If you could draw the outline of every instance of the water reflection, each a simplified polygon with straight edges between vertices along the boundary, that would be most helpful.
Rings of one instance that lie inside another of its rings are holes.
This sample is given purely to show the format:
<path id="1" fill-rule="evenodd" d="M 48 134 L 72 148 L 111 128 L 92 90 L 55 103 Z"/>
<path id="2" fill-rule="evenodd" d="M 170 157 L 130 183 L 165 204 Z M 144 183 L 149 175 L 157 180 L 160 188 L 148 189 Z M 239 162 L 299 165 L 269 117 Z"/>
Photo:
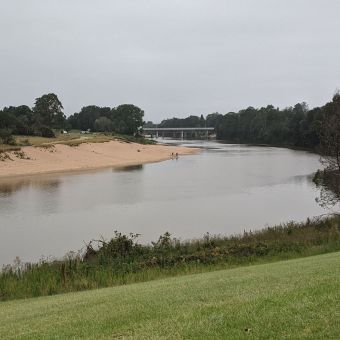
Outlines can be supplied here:
<path id="1" fill-rule="evenodd" d="M 298 185 L 303 185 L 301 184 L 309 185 L 314 188 L 316 187 L 316 186 L 313 181 L 313 178 L 315 173 L 314 172 L 308 175 L 301 175 L 293 176 L 287 179 L 288 180 L 284 183 L 287 184 L 292 183 Z"/>
<path id="2" fill-rule="evenodd" d="M 19 191 L 26 190 L 30 188 L 36 188 L 34 189 L 50 192 L 55 192 L 58 188 L 64 181 L 64 176 L 78 176 L 84 174 L 96 174 L 101 171 L 94 171 L 92 170 L 90 171 L 74 173 L 54 174 L 44 174 L 25 177 L 16 177 L 0 178 L 0 197 L 4 197 L 9 196 Z M 143 165 L 131 165 L 129 166 L 125 166 L 112 168 L 112 172 L 118 173 L 121 172 L 135 172 L 143 170 Z"/>
<path id="3" fill-rule="evenodd" d="M 46 176 L 35 176 L 24 178 L 13 178 L 5 180 L 3 178 L 0 182 L 0 214 L 3 216 L 10 216 L 20 211 L 23 213 L 36 214 L 47 213 L 49 214 L 57 212 L 59 208 L 59 191 L 63 182 L 61 178 L 48 175 Z"/>
<path id="4" fill-rule="evenodd" d="M 143 169 L 144 166 L 142 164 L 140 165 L 134 165 L 126 166 L 116 167 L 111 170 L 114 172 L 127 172 L 125 171 L 131 172 L 144 170 Z"/>
<path id="5" fill-rule="evenodd" d="M 339 210 L 340 206 L 340 174 L 337 172 L 318 172 L 315 177 L 315 182 L 317 186 L 320 190 L 319 195 L 316 200 L 320 205 L 326 209 L 332 211 L 330 212 L 335 212 Z"/>
<path id="6" fill-rule="evenodd" d="M 0 197 L 8 196 L 18 191 L 31 187 L 39 190 L 48 191 L 54 191 L 58 188 L 62 181 L 54 176 L 52 177 L 44 175 L 45 176 L 23 177 L 0 179 Z"/>
<path id="7" fill-rule="evenodd" d="M 62 256 L 68 251 L 80 249 L 88 241 L 103 236 L 108 239 L 116 229 L 124 233 L 134 232 L 141 234 L 141 242 L 155 241 L 164 232 L 169 231 L 173 236 L 184 239 L 200 237 L 207 232 L 214 234 L 229 234 L 241 232 L 245 229 L 261 228 L 267 224 L 272 224 L 293 220 L 300 220 L 325 212 L 315 201 L 319 193 L 310 179 L 311 174 L 319 168 L 318 156 L 306 152 L 266 147 L 253 147 L 245 145 L 231 145 L 214 142 L 195 142 L 191 141 L 185 144 L 203 148 L 200 154 L 180 157 L 177 161 L 169 161 L 145 165 L 61 175 L 48 175 L 0 181 L 0 264 L 10 263 L 17 255 L 24 261 L 36 260 L 43 255 Z"/>

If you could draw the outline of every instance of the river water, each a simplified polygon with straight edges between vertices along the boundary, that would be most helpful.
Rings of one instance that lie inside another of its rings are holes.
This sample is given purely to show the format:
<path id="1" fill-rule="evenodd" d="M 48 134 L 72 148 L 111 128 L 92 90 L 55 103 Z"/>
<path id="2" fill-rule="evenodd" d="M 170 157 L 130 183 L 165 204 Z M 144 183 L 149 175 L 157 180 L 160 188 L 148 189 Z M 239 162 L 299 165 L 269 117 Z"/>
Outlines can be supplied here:
<path id="1" fill-rule="evenodd" d="M 311 180 L 312 174 L 320 167 L 318 156 L 311 153 L 280 148 L 225 144 L 209 141 L 184 143 L 202 148 L 202 152 L 196 155 L 182 156 L 175 160 L 122 169 L 108 169 L 91 172 L 40 176 L 0 181 L 0 265 L 11 263 L 17 255 L 24 261 L 35 261 L 44 256 L 60 257 L 70 250 L 80 250 L 90 239 L 109 238 L 115 230 L 125 233 L 141 233 L 140 242 L 156 241 L 160 235 L 168 230 L 176 238 L 189 239 L 201 237 L 206 233 L 227 235 L 294 220 L 299 221 L 325 212 L 315 201 L 318 191 Z"/>

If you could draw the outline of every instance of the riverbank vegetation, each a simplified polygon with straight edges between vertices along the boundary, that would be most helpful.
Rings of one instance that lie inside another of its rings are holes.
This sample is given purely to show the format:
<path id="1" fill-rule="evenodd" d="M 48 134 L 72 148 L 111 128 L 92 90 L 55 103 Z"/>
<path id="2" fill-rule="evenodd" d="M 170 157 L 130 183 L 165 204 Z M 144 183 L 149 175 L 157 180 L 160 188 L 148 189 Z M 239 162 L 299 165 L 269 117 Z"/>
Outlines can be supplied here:
<path id="1" fill-rule="evenodd" d="M 0 300 L 5 300 L 55 294 L 110 286 L 142 281 L 146 281 L 165 277 L 233 267 L 238 266 L 313 255 L 340 250 L 340 216 L 309 220 L 303 223 L 297 223 L 293 222 L 254 232 L 246 232 L 242 235 L 223 237 L 207 235 L 201 239 L 189 241 L 181 241 L 173 238 L 167 233 L 161 236 L 158 241 L 148 245 L 138 244 L 138 235 L 132 234 L 128 236 L 116 232 L 113 238 L 109 241 L 101 240 L 90 242 L 81 253 L 70 253 L 62 260 L 42 260 L 38 263 L 21 263 L 18 258 L 13 265 L 5 266 L 0 275 Z"/>
<path id="2" fill-rule="evenodd" d="M 314 177 L 314 181 L 320 189 L 320 195 L 317 201 L 324 207 L 329 208 L 333 208 L 340 203 L 340 94 L 336 94 L 331 102 L 326 105 L 323 110 L 324 112 L 324 118 L 320 125 L 319 133 L 320 139 L 320 148 L 321 162 L 324 166 L 323 170 L 318 170 Z"/>
<path id="3" fill-rule="evenodd" d="M 63 128 L 66 119 L 64 113 L 62 112 L 63 108 L 62 104 L 56 95 L 51 93 L 36 99 L 35 104 L 33 108 L 23 105 L 16 107 L 12 106 L 3 108 L 0 112 L 0 139 L 3 144 L 15 144 L 14 134 L 23 135 L 37 136 L 50 138 L 55 136 L 53 129 L 59 129 Z"/>
<path id="4" fill-rule="evenodd" d="M 323 207 L 329 209 L 329 208 L 333 209 L 337 205 L 340 203 L 340 172 L 336 171 L 331 171 L 326 169 L 324 170 L 318 170 L 314 176 L 313 180 L 316 185 L 320 190 L 319 198 L 317 198 L 317 202 Z"/>
<path id="5" fill-rule="evenodd" d="M 63 105 L 55 93 L 46 94 L 35 100 L 35 104 L 33 108 L 23 105 L 15 107 L 13 106 L 3 108 L 0 112 L 0 144 L 14 146 L 21 143 L 15 137 L 15 135 L 24 136 L 33 136 L 39 139 L 48 138 L 52 140 L 57 138 L 60 139 L 60 131 L 63 132 L 71 130 L 82 130 L 87 133 L 90 131 L 119 135 L 123 138 L 122 135 L 133 136 L 138 136 L 138 130 L 143 124 L 144 111 L 137 107 L 131 104 L 120 105 L 114 108 L 106 107 L 91 106 L 83 107 L 80 112 L 72 115 L 67 118 L 63 112 Z M 75 139 L 70 136 L 64 136 L 61 141 L 66 140 Z M 32 138 L 24 138 L 32 141 Z M 138 141 L 143 140 L 140 137 Z"/>
<path id="6" fill-rule="evenodd" d="M 144 111 L 132 104 L 124 104 L 113 108 L 107 107 L 89 106 L 83 107 L 80 111 L 68 117 L 67 122 L 68 126 L 72 129 L 83 130 L 89 130 L 99 132 L 113 132 L 122 135 L 135 135 L 143 124 Z"/>
<path id="7" fill-rule="evenodd" d="M 319 150 L 321 141 L 325 136 L 324 132 L 335 131 L 335 126 L 340 135 L 340 96 L 338 92 L 333 97 L 332 101 L 321 107 L 310 109 L 305 102 L 296 104 L 296 105 L 282 109 L 269 105 L 259 108 L 249 107 L 236 112 L 230 112 L 225 114 L 213 113 L 206 116 L 190 116 L 186 118 L 175 118 L 163 120 L 158 126 L 163 128 L 178 127 L 214 127 L 217 135 L 217 139 L 235 143 L 266 144 L 280 146 L 286 146 Z M 146 126 L 152 127 L 156 125 L 148 121 Z M 327 147 L 323 142 L 322 147 Z M 331 115 L 333 118 L 327 120 Z M 331 139 L 327 142 L 334 142 Z"/>
<path id="8" fill-rule="evenodd" d="M 96 339 L 250 339 L 340 339 L 340 326 L 338 320 L 340 292 L 340 252 L 306 258 L 238 268 L 178 277 L 168 279 L 96 290 L 30 299 L 2 302 L 0 310 L 0 339 L 73 339 L 77 338 Z"/>

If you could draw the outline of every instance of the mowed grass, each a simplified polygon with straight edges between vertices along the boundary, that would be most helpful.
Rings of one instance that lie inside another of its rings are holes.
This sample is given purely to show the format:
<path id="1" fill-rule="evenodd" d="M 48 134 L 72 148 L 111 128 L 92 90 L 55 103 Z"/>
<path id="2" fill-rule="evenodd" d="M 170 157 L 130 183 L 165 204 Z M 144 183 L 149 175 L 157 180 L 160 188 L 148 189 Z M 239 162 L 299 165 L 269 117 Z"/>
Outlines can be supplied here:
<path id="1" fill-rule="evenodd" d="M 125 338 L 130 339 L 260 339 L 340 339 L 340 252 L 299 259 L 185 276 L 110 288 L 31 299 L 5 302 L 0 303 L 0 339 L 63 339 L 72 338 L 105 339 Z"/>

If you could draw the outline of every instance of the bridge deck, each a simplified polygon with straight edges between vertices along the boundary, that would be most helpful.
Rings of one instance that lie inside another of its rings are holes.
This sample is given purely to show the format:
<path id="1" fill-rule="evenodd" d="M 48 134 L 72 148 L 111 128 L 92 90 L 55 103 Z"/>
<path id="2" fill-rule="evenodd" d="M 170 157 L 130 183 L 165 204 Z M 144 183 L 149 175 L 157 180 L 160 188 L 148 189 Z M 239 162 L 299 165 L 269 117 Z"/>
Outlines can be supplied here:
<path id="1" fill-rule="evenodd" d="M 214 131 L 214 128 L 212 127 L 192 127 L 188 128 L 143 128 L 143 131 L 155 132 L 160 131 L 165 131 L 163 132 L 170 131 L 207 131 Z"/>

